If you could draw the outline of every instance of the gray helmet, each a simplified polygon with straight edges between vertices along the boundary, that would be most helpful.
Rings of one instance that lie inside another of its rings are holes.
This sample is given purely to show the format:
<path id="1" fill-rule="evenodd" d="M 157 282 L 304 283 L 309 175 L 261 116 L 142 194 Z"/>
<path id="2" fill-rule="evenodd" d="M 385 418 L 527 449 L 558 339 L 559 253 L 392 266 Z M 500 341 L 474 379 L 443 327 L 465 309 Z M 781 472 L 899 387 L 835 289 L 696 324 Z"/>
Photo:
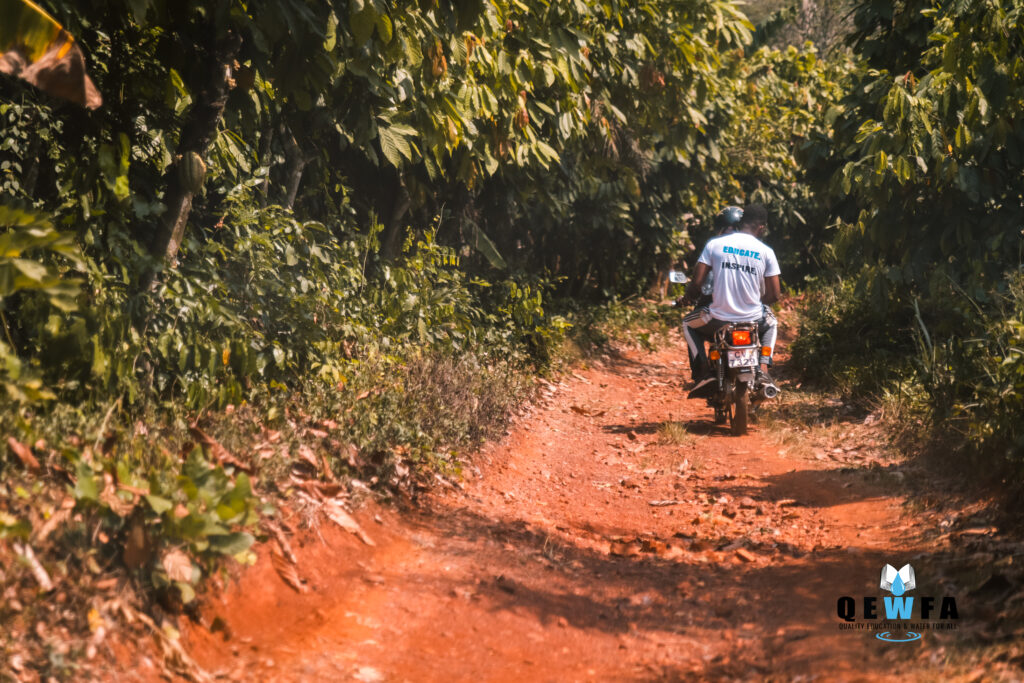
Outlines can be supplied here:
<path id="1" fill-rule="evenodd" d="M 737 206 L 728 206 L 723 209 L 714 217 L 713 224 L 715 229 L 719 231 L 730 228 L 736 228 L 742 219 L 744 210 Z"/>

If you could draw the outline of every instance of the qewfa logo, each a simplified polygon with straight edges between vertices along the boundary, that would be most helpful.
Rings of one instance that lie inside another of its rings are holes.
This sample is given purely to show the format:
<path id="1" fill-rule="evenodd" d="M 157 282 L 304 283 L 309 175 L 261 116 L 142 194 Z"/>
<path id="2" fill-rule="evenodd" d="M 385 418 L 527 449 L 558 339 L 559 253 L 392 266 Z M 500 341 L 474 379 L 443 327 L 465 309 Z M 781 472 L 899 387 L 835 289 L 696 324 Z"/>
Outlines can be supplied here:
<path id="1" fill-rule="evenodd" d="M 881 571 L 879 587 L 892 595 L 883 596 L 884 615 L 880 621 L 878 610 L 878 598 L 873 596 L 864 596 L 862 600 L 863 609 L 858 622 L 857 601 L 851 596 L 842 596 L 837 603 L 837 614 L 846 623 L 840 624 L 840 630 L 879 630 L 875 638 L 887 642 L 910 642 L 922 639 L 922 630 L 954 630 L 957 626 L 958 612 L 955 597 L 949 596 L 942 597 L 937 621 L 934 616 L 937 598 L 930 596 L 923 596 L 918 600 L 906 594 L 917 587 L 916 575 L 912 565 L 906 564 L 898 570 L 890 564 L 885 564 Z M 915 603 L 918 608 L 915 615 Z"/>

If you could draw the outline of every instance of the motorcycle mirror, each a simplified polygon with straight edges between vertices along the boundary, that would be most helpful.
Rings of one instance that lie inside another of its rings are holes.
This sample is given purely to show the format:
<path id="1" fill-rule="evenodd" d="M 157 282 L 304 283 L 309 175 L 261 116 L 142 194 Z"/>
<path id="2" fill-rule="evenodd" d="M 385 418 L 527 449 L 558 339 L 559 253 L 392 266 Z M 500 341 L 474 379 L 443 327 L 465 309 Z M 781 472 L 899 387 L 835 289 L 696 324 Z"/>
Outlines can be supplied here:
<path id="1" fill-rule="evenodd" d="M 682 284 L 688 283 L 688 278 L 685 273 L 680 271 L 670 270 L 669 273 L 669 281 L 673 283 Z"/>

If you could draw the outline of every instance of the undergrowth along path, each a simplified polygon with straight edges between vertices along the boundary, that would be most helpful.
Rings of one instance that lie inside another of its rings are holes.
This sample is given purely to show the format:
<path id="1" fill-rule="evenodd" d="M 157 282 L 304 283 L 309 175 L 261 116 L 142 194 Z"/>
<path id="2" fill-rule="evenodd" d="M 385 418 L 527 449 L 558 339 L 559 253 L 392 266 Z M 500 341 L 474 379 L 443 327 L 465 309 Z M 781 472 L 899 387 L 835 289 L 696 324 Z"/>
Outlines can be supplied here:
<path id="1" fill-rule="evenodd" d="M 867 631 L 840 631 L 835 605 L 839 596 L 876 596 L 881 566 L 915 564 L 920 595 L 944 595 L 938 576 L 929 572 L 929 545 L 906 509 L 910 464 L 883 457 L 877 434 L 861 420 L 844 419 L 841 407 L 820 407 L 835 413 L 832 448 L 822 448 L 807 429 L 767 416 L 746 437 L 731 437 L 702 401 L 687 401 L 683 387 L 686 364 L 682 345 L 674 344 L 654 353 L 628 349 L 567 376 L 516 422 L 506 439 L 482 449 L 461 485 L 441 490 L 412 512 L 370 507 L 357 514 L 375 545 L 371 547 L 331 525 L 308 534 L 295 549 L 307 591 L 300 594 L 285 585 L 264 560 L 204 611 L 204 621 L 215 628 L 187 630 L 184 640 L 200 665 L 213 674 L 236 680 L 358 680 L 369 681 L 773 679 L 878 680 L 933 680 L 951 675 L 942 653 L 957 633 L 927 632 L 917 644 L 886 644 Z M 775 415 L 785 414 L 790 395 L 784 392 Z"/>

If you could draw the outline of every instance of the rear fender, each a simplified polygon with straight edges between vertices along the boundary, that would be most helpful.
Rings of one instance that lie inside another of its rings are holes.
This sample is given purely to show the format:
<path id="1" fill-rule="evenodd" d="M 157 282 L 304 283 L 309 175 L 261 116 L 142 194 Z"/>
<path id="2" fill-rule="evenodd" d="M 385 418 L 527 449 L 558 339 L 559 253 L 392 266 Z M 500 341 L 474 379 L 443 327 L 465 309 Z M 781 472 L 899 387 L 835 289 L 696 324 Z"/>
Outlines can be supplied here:
<path id="1" fill-rule="evenodd" d="M 741 382 L 747 384 L 748 388 L 749 389 L 755 385 L 755 374 L 752 368 L 745 368 L 735 373 L 735 383 L 739 383 Z"/>

